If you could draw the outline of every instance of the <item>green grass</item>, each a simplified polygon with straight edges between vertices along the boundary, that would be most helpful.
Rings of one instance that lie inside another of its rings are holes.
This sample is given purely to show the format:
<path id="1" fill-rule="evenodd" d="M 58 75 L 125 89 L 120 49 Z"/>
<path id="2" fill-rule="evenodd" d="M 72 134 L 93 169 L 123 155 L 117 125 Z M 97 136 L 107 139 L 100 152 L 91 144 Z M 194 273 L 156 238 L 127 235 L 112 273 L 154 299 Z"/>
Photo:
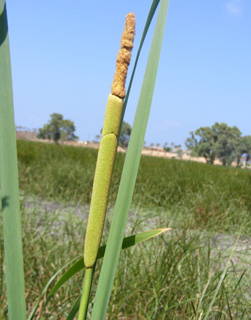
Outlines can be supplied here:
<path id="1" fill-rule="evenodd" d="M 243 226 L 243 234 L 250 234 L 251 228 L 250 214 L 251 210 L 250 190 L 251 184 L 251 172 L 247 170 L 208 165 L 171 159 L 165 159 L 143 156 L 141 160 L 134 193 L 132 206 L 135 210 L 138 206 L 148 214 L 152 211 L 156 214 L 168 217 L 172 227 L 189 227 L 195 229 L 209 229 L 218 232 L 225 232 L 234 233 L 239 232 L 240 226 Z M 94 149 L 81 148 L 24 141 L 19 140 L 17 145 L 18 149 L 20 187 L 23 193 L 28 195 L 32 194 L 48 200 L 66 201 L 68 204 L 72 203 L 89 204 L 90 200 L 97 153 Z M 118 153 L 116 160 L 110 194 L 109 207 L 113 207 L 115 200 L 125 154 Z"/>
<path id="2" fill-rule="evenodd" d="M 161 227 L 171 226 L 173 230 L 165 235 L 122 252 L 106 319 L 164 319 L 203 319 L 214 294 L 238 233 L 242 230 L 242 234 L 213 307 L 213 313 L 209 315 L 209 319 L 250 319 L 251 315 L 250 299 L 251 268 L 250 235 L 250 197 L 251 171 L 232 168 L 226 168 L 176 160 L 142 157 L 134 195 L 132 208 L 129 217 L 126 235 Z M 21 195 L 21 205 L 27 309 L 29 314 L 46 283 L 58 269 L 70 260 L 83 252 L 83 236 L 85 232 L 97 150 L 23 141 L 17 141 Z M 68 282 L 50 302 L 42 314 L 41 319 L 65 319 L 72 305 L 81 291 L 82 272 Z M 6 284 L 3 277 L 4 268 L 3 259 L 3 239 L 1 233 L 0 240 L 1 253 L 0 260 L 0 319 L 7 319 Z M 110 210 L 114 204 L 118 182 L 124 159 L 124 154 L 117 155 L 109 205 Z M 105 235 L 102 242 L 106 242 L 111 213 L 105 227 Z M 100 268 L 99 261 L 93 287 L 96 286 Z M 43 299 L 38 310 L 42 311 Z M 94 301 L 91 296 L 91 308 Z"/>
<path id="3" fill-rule="evenodd" d="M 251 172 L 233 168 L 226 168 L 176 160 L 142 157 L 131 211 L 129 217 L 126 235 L 161 227 L 172 226 L 172 231 L 160 237 L 122 252 L 120 259 L 107 315 L 107 319 L 142 319 L 146 320 L 187 319 L 204 319 L 208 307 L 212 300 L 238 234 L 242 232 L 236 248 L 208 319 L 251 319 L 250 294 L 251 273 L 250 230 L 250 194 Z M 46 283 L 58 269 L 70 260 L 83 253 L 83 236 L 85 232 L 97 150 L 23 141 L 18 141 L 18 152 L 21 193 L 21 205 L 27 309 L 30 312 Z M 40 319 L 65 319 L 71 308 L 81 291 L 82 273 L 80 273 L 59 291 L 44 310 Z M 7 319 L 6 285 L 3 279 L 4 266 L 3 261 L 3 240 L 1 234 L 0 241 L 1 252 L 0 289 L 0 319 Z M 116 162 L 109 207 L 113 208 L 120 173 L 124 159 L 124 154 L 118 154 Z M 111 218 L 110 209 L 105 227 L 105 233 L 102 243 L 106 242 Z M 94 283 L 95 289 L 100 269 L 100 262 L 98 262 Z M 45 299 L 43 299 L 37 313 L 41 312 Z M 94 295 L 90 298 L 92 308 Z"/>
<path id="4" fill-rule="evenodd" d="M 146 320 L 189 319 L 202 319 L 212 299 L 221 275 L 235 241 L 236 237 L 224 233 L 218 234 L 210 232 L 177 228 L 160 237 L 123 251 L 120 258 L 110 303 L 106 319 L 112 320 L 119 319 L 142 319 Z M 70 260 L 83 252 L 81 245 L 86 225 L 88 210 L 87 206 L 68 207 L 65 202 L 41 201 L 38 197 L 21 198 L 21 212 L 22 216 L 27 310 L 30 312 L 35 302 L 47 282 L 58 269 Z M 223 283 L 217 295 L 212 314 L 208 319 L 250 319 L 251 314 L 250 299 L 251 265 L 250 237 L 242 237 L 233 256 Z M 81 290 L 82 272 L 72 279 L 52 299 L 42 314 L 41 319 L 65 319 Z M 147 213 L 139 209 L 135 214 L 130 216 L 127 230 L 128 234 L 167 225 L 170 221 L 165 215 L 157 216 L 157 212 Z M 0 319 L 7 319 L 6 311 L 7 307 L 5 283 L 2 283 L 2 269 L 1 280 Z M 98 262 L 94 284 L 96 288 L 100 267 L 100 262 Z M 43 299 L 38 309 L 40 313 L 45 299 Z M 91 307 L 94 299 L 92 294 L 91 301 Z M 107 227 L 104 234 L 107 239 Z M 185 222 L 187 217 L 182 217 Z"/>

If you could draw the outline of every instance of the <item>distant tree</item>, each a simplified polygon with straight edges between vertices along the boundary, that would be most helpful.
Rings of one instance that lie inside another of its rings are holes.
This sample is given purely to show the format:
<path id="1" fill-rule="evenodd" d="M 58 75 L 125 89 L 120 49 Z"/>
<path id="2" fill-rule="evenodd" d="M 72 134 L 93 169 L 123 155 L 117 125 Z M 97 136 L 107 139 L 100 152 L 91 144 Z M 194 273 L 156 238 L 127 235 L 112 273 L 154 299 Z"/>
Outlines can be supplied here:
<path id="1" fill-rule="evenodd" d="M 178 149 L 177 152 L 178 159 L 179 157 L 181 159 L 182 158 L 183 150 L 182 149 Z"/>
<path id="2" fill-rule="evenodd" d="M 150 146 L 153 151 L 154 143 L 150 143 Z"/>
<path id="3" fill-rule="evenodd" d="M 123 121 L 121 129 L 120 136 L 119 145 L 124 148 L 127 148 L 128 146 L 129 141 L 132 129 L 129 123 L 128 123 L 124 121 Z"/>
<path id="4" fill-rule="evenodd" d="M 95 138 L 99 143 L 100 138 L 101 140 L 101 134 L 100 136 L 99 134 L 95 136 Z"/>
<path id="5" fill-rule="evenodd" d="M 156 147 L 159 148 L 160 147 L 160 143 L 156 143 Z"/>
<path id="6" fill-rule="evenodd" d="M 37 137 L 41 139 L 47 139 L 52 140 L 57 143 L 59 140 L 66 141 L 70 141 L 78 139 L 78 138 L 74 133 L 76 129 L 74 124 L 71 120 L 63 119 L 63 115 L 57 113 L 53 113 L 50 117 L 50 121 L 41 128 L 37 131 L 39 131 Z"/>
<path id="7" fill-rule="evenodd" d="M 190 132 L 190 137 L 186 140 L 185 144 L 190 151 L 191 149 L 191 155 L 194 156 L 200 156 L 204 157 L 207 163 L 209 163 L 213 164 L 216 156 L 214 148 L 214 146 L 216 142 L 216 138 L 213 133 L 212 129 L 209 127 L 201 127 L 194 132 Z"/>
<path id="8" fill-rule="evenodd" d="M 124 121 L 123 120 L 120 135 L 119 146 L 121 146 L 123 148 L 127 148 L 128 146 L 129 141 L 132 129 L 129 123 L 128 123 Z M 101 128 L 100 133 L 102 136 L 102 130 Z"/>
<path id="9" fill-rule="evenodd" d="M 168 147 L 168 142 L 165 142 L 163 146 L 164 151 L 167 152 L 171 152 L 172 150 L 172 148 L 170 147 Z"/>
<path id="10" fill-rule="evenodd" d="M 167 146 L 163 148 L 165 152 L 171 152 L 172 150 L 172 148 Z"/>
<path id="11" fill-rule="evenodd" d="M 235 150 L 233 151 L 231 155 L 232 159 L 236 161 L 236 167 L 239 167 L 241 164 L 241 158 L 242 156 L 245 152 L 245 147 L 243 138 L 245 137 L 240 137 L 238 144 L 235 146 Z"/>
<path id="12" fill-rule="evenodd" d="M 38 129 L 38 133 L 37 138 L 42 139 L 47 139 L 51 140 L 52 138 L 52 134 L 50 128 L 48 124 L 45 124 L 43 127 Z"/>
<path id="13" fill-rule="evenodd" d="M 216 157 L 219 158 L 223 165 L 230 165 L 234 159 L 240 159 L 240 155 L 242 154 L 241 139 L 241 133 L 239 129 L 235 126 L 231 127 L 224 123 L 216 123 L 211 127 L 202 127 L 198 129 L 194 132 L 190 132 L 191 136 L 187 139 L 185 143 L 188 149 L 192 151 L 191 153 L 192 155 L 203 156 L 206 160 L 207 163 L 213 164 Z"/>
<path id="14" fill-rule="evenodd" d="M 78 135 L 77 137 L 74 133 L 76 130 L 75 126 L 73 121 L 64 119 L 62 122 L 62 127 L 60 129 L 60 140 L 65 141 L 72 141 L 78 139 Z"/>
<path id="15" fill-rule="evenodd" d="M 238 156 L 239 158 L 241 153 L 242 155 L 241 140 L 241 132 L 236 126 L 232 127 L 231 127 L 224 123 L 215 123 L 212 127 L 213 132 L 216 138 L 215 148 L 214 149 L 217 156 L 220 160 L 222 162 L 223 166 L 230 165 Z"/>

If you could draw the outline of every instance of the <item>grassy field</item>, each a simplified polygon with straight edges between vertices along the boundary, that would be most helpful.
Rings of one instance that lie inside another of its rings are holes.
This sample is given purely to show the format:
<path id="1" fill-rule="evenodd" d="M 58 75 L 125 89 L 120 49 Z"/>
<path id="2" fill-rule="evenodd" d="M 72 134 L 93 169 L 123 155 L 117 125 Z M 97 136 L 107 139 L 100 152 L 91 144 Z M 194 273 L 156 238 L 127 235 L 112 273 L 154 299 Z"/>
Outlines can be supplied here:
<path id="1" fill-rule="evenodd" d="M 251 172 L 245 170 L 206 165 L 198 163 L 149 157 L 142 157 L 126 234 L 130 234 L 159 227 L 173 227 L 171 232 L 133 248 L 123 251 L 118 268 L 107 319 L 250 319 L 251 315 L 251 274 L 250 270 L 251 258 L 250 246 L 251 240 Z M 29 312 L 46 283 L 55 272 L 67 262 L 83 252 L 83 240 L 88 212 L 97 151 L 93 149 L 89 149 L 24 141 L 17 141 L 18 150 L 23 238 L 25 266 L 27 308 Z M 77 299 L 81 286 L 82 273 L 65 285 L 43 312 L 40 319 L 65 319 L 73 302 Z M 106 223 L 104 242 L 106 238 L 124 159 L 124 154 L 117 154 L 109 204 L 108 219 Z M 3 275 L 4 270 L 3 257 L 3 242 L 1 234 L 0 306 L 1 310 L 0 318 L 7 319 L 6 310 L 6 290 Z M 223 279 L 223 271 L 227 264 L 227 272 Z M 211 311 L 207 318 L 207 312 L 210 308 Z M 44 299 L 39 309 L 42 310 Z M 210 302 L 214 302 L 211 310 Z"/>
<path id="2" fill-rule="evenodd" d="M 186 227 L 200 229 L 210 228 L 216 231 L 239 232 L 240 226 L 244 226 L 243 233 L 251 234 L 251 222 L 250 218 L 251 204 L 250 192 L 251 182 L 251 172 L 234 168 L 206 165 L 194 162 L 189 162 L 171 159 L 170 160 L 143 156 L 141 161 L 133 199 L 133 208 L 142 208 L 145 212 L 152 211 L 173 217 L 180 228 L 180 223 L 185 222 Z M 97 150 L 23 141 L 18 141 L 18 149 L 20 184 L 20 188 L 25 195 L 35 195 L 44 199 L 62 201 L 69 203 L 89 204 L 93 180 Z M 110 208 L 114 205 L 124 159 L 124 154 L 119 153 L 117 156 L 111 189 Z"/>

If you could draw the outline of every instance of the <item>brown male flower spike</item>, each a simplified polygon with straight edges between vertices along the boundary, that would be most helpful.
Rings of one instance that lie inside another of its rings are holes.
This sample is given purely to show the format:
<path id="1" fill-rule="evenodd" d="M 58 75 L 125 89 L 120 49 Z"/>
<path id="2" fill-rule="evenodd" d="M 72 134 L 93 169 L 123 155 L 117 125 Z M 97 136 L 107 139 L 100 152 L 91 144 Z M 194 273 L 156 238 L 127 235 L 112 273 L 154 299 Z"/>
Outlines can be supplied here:
<path id="1" fill-rule="evenodd" d="M 135 34 L 135 18 L 134 13 L 129 13 L 126 17 L 125 28 L 121 38 L 121 49 L 119 50 L 116 62 L 116 69 L 111 89 L 111 93 L 123 99 L 125 96 L 125 83 L 127 72 L 131 57 L 131 51 L 133 47 L 133 42 Z"/>

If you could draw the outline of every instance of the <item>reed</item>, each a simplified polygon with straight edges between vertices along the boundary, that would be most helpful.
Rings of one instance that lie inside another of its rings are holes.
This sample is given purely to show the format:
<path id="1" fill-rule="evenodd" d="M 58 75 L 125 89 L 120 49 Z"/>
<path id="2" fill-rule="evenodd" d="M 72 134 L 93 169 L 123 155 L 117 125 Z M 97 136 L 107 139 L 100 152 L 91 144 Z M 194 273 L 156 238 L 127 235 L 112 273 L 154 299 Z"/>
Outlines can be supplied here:
<path id="1" fill-rule="evenodd" d="M 98 250 L 103 229 L 112 173 L 118 140 L 120 126 L 123 120 L 121 116 L 123 112 L 123 99 L 125 96 L 125 83 L 127 72 L 131 57 L 131 53 L 135 32 L 135 18 L 133 13 L 129 13 L 126 18 L 125 28 L 121 40 L 121 48 L 119 51 L 116 63 L 116 69 L 112 86 L 112 91 L 109 96 L 107 106 L 101 141 L 97 159 L 89 217 L 87 227 L 85 242 L 84 262 L 86 267 L 84 280 L 83 291 L 79 309 L 78 320 L 82 320 L 86 319 L 88 307 L 88 303 Z M 119 255 L 121 249 L 126 222 L 131 203 L 133 191 L 135 183 L 148 119 L 150 111 L 161 48 L 168 6 L 168 1 L 162 0 L 158 16 L 143 83 L 130 141 L 127 153 L 116 203 L 115 210 L 107 246 L 107 252 L 104 259 L 104 263 L 101 274 L 92 315 L 92 319 L 104 319 L 106 313 Z M 153 1 L 155 10 L 150 9 L 150 16 L 154 14 L 158 1 Z"/>
<path id="2" fill-rule="evenodd" d="M 99 148 L 93 186 L 91 203 L 89 216 L 85 240 L 85 246 L 84 259 L 86 268 L 91 268 L 95 263 L 100 242 L 102 234 L 108 198 L 111 180 L 118 142 L 118 137 L 123 107 L 123 99 L 125 96 L 125 82 L 128 68 L 131 58 L 131 51 L 133 47 L 133 43 L 135 32 L 135 18 L 133 13 L 129 13 L 126 17 L 125 28 L 121 40 L 121 48 L 119 51 L 116 64 L 116 69 L 113 82 L 112 84 L 111 93 L 108 98 L 104 122 L 102 132 L 102 136 Z"/>
<path id="3" fill-rule="evenodd" d="M 105 316 L 109 301 L 122 243 L 131 202 L 141 155 L 141 151 L 143 146 L 145 133 L 149 116 L 154 89 L 162 43 L 169 0 L 162 0 L 160 6 L 153 37 L 140 95 L 131 135 L 127 152 L 123 169 L 118 193 L 115 205 L 113 217 L 105 254 L 98 285 L 91 320 L 98 320 L 105 319 Z"/>
<path id="4" fill-rule="evenodd" d="M 156 236 L 170 228 L 154 230 L 138 235 L 132 236 L 123 240 L 125 226 L 132 198 L 145 133 L 153 94 L 165 24 L 169 0 L 162 0 L 160 6 L 139 101 L 124 167 L 114 212 L 114 216 L 108 243 L 105 250 L 99 247 L 103 229 L 111 180 L 113 170 L 120 130 L 125 109 L 124 101 L 125 95 L 125 82 L 130 61 L 135 31 L 135 18 L 133 13 L 127 14 L 125 27 L 121 40 L 121 47 L 118 54 L 115 73 L 111 91 L 108 97 L 106 113 L 102 133 L 102 137 L 98 154 L 93 186 L 90 210 L 85 239 L 84 262 L 80 269 L 85 269 L 84 283 L 82 297 L 77 300 L 67 318 L 69 320 L 73 318 L 79 308 L 78 320 L 86 319 L 88 308 L 88 304 L 96 262 L 105 252 L 104 265 L 102 269 L 93 311 L 92 319 L 104 319 L 111 291 L 120 250 Z M 1 157 L 0 175 L 5 252 L 6 275 L 8 294 L 8 315 L 11 320 L 26 319 L 21 229 L 19 206 L 19 196 L 14 115 L 13 106 L 10 61 L 6 10 L 5 1 L 0 0 L 0 65 L 1 69 L 0 82 L 0 123 L 1 137 L 0 141 Z M 129 87 L 129 92 L 141 49 L 147 32 L 160 0 L 154 0 L 149 13 L 136 59 Z M 74 275 L 80 261 L 77 261 L 62 277 L 59 284 L 62 284 Z M 43 310 L 51 297 L 62 285 L 57 284 L 57 289 L 53 289 L 44 305 Z M 33 319 L 39 304 L 39 299 L 28 319 Z M 47 284 L 41 295 L 46 292 Z M 52 279 L 61 271 L 61 268 Z M 126 103 L 129 98 L 127 93 Z"/>
<path id="5" fill-rule="evenodd" d="M 21 230 L 19 197 L 18 178 L 17 162 L 16 141 L 13 102 L 12 85 L 9 44 L 6 5 L 4 0 L 0 0 L 0 179 L 2 207 L 4 243 L 5 261 L 5 268 L 7 288 L 8 302 L 8 316 L 10 320 L 14 320 L 18 319 L 22 320 L 26 319 L 24 280 Z"/>
<path id="6" fill-rule="evenodd" d="M 128 68 L 131 58 L 131 51 L 133 47 L 133 43 L 135 32 L 135 18 L 133 13 L 129 13 L 126 17 L 125 27 L 121 39 L 121 47 L 118 54 L 116 64 L 116 69 L 113 82 L 111 88 L 111 92 L 108 98 L 105 116 L 102 132 L 102 136 L 99 148 L 93 186 L 90 210 L 85 238 L 84 261 L 86 269 L 85 273 L 83 290 L 78 317 L 79 320 L 86 318 L 89 297 L 91 289 L 92 280 L 95 268 L 95 264 L 103 230 L 104 223 L 109 192 L 115 158 L 117 149 L 119 132 L 123 107 L 123 99 L 125 96 L 125 84 Z"/>

